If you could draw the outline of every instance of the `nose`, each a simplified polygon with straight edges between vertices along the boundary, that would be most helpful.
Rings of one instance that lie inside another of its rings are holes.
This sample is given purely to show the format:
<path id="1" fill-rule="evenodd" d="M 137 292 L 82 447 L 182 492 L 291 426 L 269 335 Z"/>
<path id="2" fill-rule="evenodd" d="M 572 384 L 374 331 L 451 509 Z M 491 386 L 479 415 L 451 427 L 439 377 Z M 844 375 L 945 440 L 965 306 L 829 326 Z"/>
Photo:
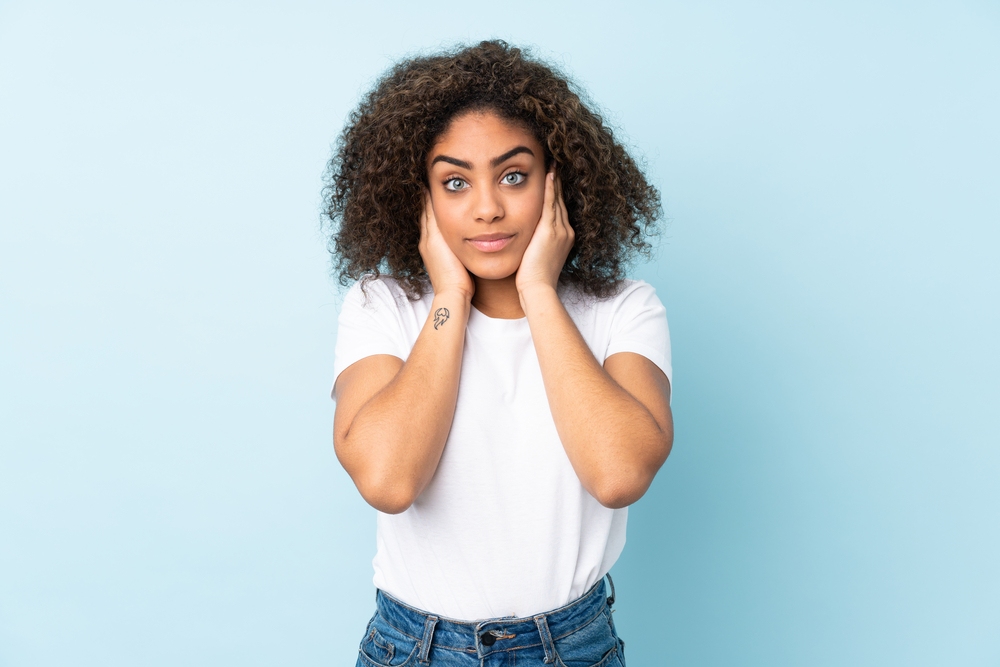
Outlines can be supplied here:
<path id="1" fill-rule="evenodd" d="M 494 222 L 500 219 L 504 216 L 504 210 L 501 195 L 493 188 L 480 188 L 477 198 L 474 205 L 474 216 L 476 220 L 488 223 Z"/>

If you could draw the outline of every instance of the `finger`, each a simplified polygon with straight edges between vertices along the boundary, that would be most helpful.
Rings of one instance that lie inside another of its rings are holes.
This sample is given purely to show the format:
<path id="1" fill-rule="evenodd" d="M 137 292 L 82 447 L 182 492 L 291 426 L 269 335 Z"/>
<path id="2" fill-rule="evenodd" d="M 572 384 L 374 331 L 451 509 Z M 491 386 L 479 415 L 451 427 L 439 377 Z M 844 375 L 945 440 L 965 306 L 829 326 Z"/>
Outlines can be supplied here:
<path id="1" fill-rule="evenodd" d="M 568 216 L 563 195 L 563 191 L 561 179 L 557 176 L 554 183 L 556 194 L 557 217 L 560 224 L 569 227 Z"/>
<path id="2" fill-rule="evenodd" d="M 549 175 L 549 184 L 551 187 L 551 198 L 548 203 L 552 206 L 550 216 L 551 228 L 554 232 L 558 230 L 560 224 L 559 217 L 559 179 L 554 169 Z"/>
<path id="3" fill-rule="evenodd" d="M 420 214 L 420 222 L 421 238 L 423 239 L 427 237 L 428 221 L 429 193 L 424 189 L 423 196 L 423 201 L 424 205 Z"/>
<path id="4" fill-rule="evenodd" d="M 554 176 L 554 183 L 555 205 L 557 210 L 560 208 L 563 200 L 563 194 L 561 177 L 560 177 L 557 172 Z"/>
<path id="5" fill-rule="evenodd" d="M 546 177 L 543 205 L 543 212 L 550 209 L 554 209 L 555 204 L 554 175 L 554 171 L 549 171 Z"/>
<path id="6" fill-rule="evenodd" d="M 427 208 L 428 226 L 436 233 L 440 232 L 437 225 L 436 216 L 434 210 L 433 200 L 429 192 L 428 194 L 427 201 Z"/>

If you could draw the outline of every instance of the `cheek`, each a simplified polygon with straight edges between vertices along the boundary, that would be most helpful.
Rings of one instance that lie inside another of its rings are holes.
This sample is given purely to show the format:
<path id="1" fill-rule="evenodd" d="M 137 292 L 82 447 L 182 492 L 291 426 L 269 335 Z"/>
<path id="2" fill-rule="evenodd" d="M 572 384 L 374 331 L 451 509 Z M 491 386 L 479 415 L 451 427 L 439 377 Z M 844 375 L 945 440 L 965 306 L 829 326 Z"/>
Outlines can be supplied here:
<path id="1" fill-rule="evenodd" d="M 538 194 L 539 195 L 532 210 L 532 215 L 537 221 L 541 218 L 544 206 L 544 191 Z"/>
<path id="2" fill-rule="evenodd" d="M 462 244 L 461 220 L 463 219 L 461 212 L 455 206 L 451 206 L 440 200 L 434 207 L 435 218 L 439 230 L 442 236 L 451 249 L 454 251 Z"/>
<path id="3" fill-rule="evenodd" d="M 544 205 L 544 184 L 540 187 L 533 187 L 530 193 L 524 193 L 528 195 L 520 199 L 517 204 L 517 215 L 522 225 L 530 225 L 532 229 L 534 228 L 541 217 Z"/>

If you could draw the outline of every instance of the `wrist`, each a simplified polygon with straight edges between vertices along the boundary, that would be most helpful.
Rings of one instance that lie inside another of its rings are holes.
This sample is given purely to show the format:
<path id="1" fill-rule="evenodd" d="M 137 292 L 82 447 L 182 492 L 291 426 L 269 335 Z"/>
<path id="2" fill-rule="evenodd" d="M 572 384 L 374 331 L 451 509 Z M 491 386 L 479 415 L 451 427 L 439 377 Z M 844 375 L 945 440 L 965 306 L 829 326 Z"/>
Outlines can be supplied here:
<path id="1" fill-rule="evenodd" d="M 447 287 L 440 290 L 434 290 L 434 295 L 433 302 L 437 305 L 453 304 L 456 307 L 460 305 L 465 307 L 469 307 L 473 297 L 473 293 L 461 287 Z"/>
<path id="2" fill-rule="evenodd" d="M 464 331 L 467 324 L 471 309 L 471 299 L 466 297 L 465 293 L 460 290 L 445 292 L 435 293 L 426 321 L 425 327 L 433 326 L 434 331 Z"/>
<path id="3" fill-rule="evenodd" d="M 518 287 L 518 295 L 522 308 L 527 316 L 530 306 L 545 304 L 554 301 L 559 302 L 557 290 L 555 286 L 543 283 L 534 283 Z"/>

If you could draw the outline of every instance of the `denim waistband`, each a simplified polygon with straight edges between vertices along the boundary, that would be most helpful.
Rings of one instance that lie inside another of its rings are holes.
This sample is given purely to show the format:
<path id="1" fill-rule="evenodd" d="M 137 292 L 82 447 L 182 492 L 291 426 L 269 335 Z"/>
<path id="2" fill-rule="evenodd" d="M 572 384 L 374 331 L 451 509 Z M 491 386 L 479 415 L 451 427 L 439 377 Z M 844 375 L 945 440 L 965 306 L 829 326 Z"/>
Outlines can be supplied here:
<path id="1" fill-rule="evenodd" d="M 603 578 L 580 598 L 558 609 L 528 617 L 509 617 L 471 621 L 461 621 L 437 616 L 406 605 L 380 590 L 377 593 L 377 612 L 390 626 L 421 643 L 420 662 L 427 664 L 430 647 L 474 653 L 483 658 L 493 652 L 542 646 L 547 664 L 554 656 L 553 642 L 580 629 L 595 619 L 605 608 L 614 603 L 614 586 L 611 582 L 612 595 L 606 598 Z"/>

